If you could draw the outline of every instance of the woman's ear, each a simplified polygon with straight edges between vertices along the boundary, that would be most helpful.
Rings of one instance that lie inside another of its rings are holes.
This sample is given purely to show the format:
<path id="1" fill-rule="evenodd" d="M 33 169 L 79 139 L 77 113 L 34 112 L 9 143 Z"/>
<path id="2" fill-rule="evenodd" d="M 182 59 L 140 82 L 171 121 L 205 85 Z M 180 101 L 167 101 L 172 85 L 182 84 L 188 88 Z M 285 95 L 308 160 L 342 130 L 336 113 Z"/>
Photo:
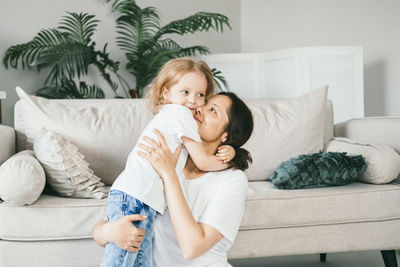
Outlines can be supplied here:
<path id="1" fill-rule="evenodd" d="M 221 142 L 223 143 L 227 140 L 228 134 L 229 133 L 225 132 L 221 135 Z"/>

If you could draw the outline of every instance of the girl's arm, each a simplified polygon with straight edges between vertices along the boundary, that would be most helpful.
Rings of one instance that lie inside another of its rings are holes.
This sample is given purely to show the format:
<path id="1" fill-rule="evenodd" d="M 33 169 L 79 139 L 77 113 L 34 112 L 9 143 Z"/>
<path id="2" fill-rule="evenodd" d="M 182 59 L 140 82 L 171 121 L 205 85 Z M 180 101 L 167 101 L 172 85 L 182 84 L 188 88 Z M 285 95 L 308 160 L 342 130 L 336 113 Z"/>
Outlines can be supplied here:
<path id="1" fill-rule="evenodd" d="M 135 227 L 131 222 L 144 220 L 147 218 L 138 214 L 134 214 L 132 215 L 128 215 L 112 223 L 108 223 L 106 218 L 98 222 L 95 227 L 93 231 L 93 237 L 96 242 L 99 246 L 105 247 L 106 244 L 110 242 L 115 243 L 119 247 L 130 252 L 137 252 L 139 249 L 144 237 L 146 231 Z"/>
<path id="2" fill-rule="evenodd" d="M 159 131 L 154 130 L 159 138 L 160 144 L 148 137 L 144 137 L 145 141 L 151 144 L 152 148 L 143 144 L 138 145 L 144 150 L 152 153 L 146 153 L 138 150 L 139 155 L 147 159 L 162 178 L 164 182 L 164 187 L 169 211 L 171 219 L 176 235 L 178 243 L 185 259 L 193 259 L 202 255 L 206 252 L 221 240 L 223 236 L 217 229 L 210 225 L 199 223 L 195 220 L 186 201 L 175 170 L 181 149 L 180 145 L 173 155 L 167 145 L 164 138 Z"/>
<path id="3" fill-rule="evenodd" d="M 218 160 L 222 161 L 225 163 L 229 163 L 234 158 L 236 154 L 235 150 L 232 146 L 228 145 L 223 145 L 218 147 L 216 156 Z"/>
<path id="4" fill-rule="evenodd" d="M 198 168 L 203 171 L 217 171 L 225 169 L 231 166 L 230 165 L 221 160 L 219 160 L 215 154 L 208 154 L 205 150 L 201 142 L 197 142 L 188 137 L 182 136 L 181 138 L 185 147 L 193 161 Z"/>

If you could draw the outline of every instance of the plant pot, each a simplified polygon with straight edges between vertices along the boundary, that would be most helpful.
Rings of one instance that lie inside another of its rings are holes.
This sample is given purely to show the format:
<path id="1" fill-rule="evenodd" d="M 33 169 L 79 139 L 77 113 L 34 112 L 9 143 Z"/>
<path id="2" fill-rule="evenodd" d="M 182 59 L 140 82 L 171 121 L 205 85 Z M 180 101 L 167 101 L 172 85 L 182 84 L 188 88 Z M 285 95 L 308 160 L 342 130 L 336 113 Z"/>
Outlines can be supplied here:
<path id="1" fill-rule="evenodd" d="M 130 89 L 129 92 L 131 98 L 139 98 L 139 94 L 137 89 Z"/>

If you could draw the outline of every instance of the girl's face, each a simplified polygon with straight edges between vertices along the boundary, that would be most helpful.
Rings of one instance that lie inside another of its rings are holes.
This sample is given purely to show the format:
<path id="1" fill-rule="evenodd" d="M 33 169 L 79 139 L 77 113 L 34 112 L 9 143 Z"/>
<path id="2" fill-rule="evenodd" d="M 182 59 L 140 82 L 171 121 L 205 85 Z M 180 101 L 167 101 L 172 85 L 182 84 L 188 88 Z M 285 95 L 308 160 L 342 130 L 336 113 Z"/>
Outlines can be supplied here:
<path id="1" fill-rule="evenodd" d="M 196 113 L 194 117 L 198 125 L 198 130 L 199 134 L 203 141 L 210 142 L 216 142 L 219 144 L 226 140 L 228 133 L 224 130 L 228 124 L 229 120 L 228 113 L 230 109 L 231 105 L 231 101 L 229 97 L 222 95 L 216 95 L 208 99 L 207 104 L 203 106 L 198 108 Z"/>
<path id="2" fill-rule="evenodd" d="M 163 88 L 162 95 L 163 93 L 163 99 L 168 103 L 173 104 L 177 104 L 185 106 L 189 108 L 192 112 L 193 115 L 197 108 L 205 104 L 205 100 L 207 85 L 207 81 L 205 77 L 202 73 L 198 72 L 189 72 L 181 77 L 178 82 L 169 88 Z"/>

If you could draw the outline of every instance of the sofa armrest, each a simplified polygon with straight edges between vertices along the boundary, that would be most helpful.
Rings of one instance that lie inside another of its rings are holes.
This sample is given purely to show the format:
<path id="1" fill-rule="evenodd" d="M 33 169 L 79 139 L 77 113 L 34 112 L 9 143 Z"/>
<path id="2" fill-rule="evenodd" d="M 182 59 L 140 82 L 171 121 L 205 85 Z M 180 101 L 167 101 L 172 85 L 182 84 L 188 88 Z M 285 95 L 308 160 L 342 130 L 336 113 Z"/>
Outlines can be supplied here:
<path id="1" fill-rule="evenodd" d="M 15 143 L 16 137 L 14 128 L 0 124 L 0 164 L 1 164 L 13 155 L 15 154 Z"/>
<path id="2" fill-rule="evenodd" d="M 367 118 L 352 119 L 341 123 L 335 124 L 334 129 L 334 137 L 345 137 L 362 141 L 369 143 L 391 145 L 399 154 L 400 150 L 400 117 L 365 117 Z"/>

